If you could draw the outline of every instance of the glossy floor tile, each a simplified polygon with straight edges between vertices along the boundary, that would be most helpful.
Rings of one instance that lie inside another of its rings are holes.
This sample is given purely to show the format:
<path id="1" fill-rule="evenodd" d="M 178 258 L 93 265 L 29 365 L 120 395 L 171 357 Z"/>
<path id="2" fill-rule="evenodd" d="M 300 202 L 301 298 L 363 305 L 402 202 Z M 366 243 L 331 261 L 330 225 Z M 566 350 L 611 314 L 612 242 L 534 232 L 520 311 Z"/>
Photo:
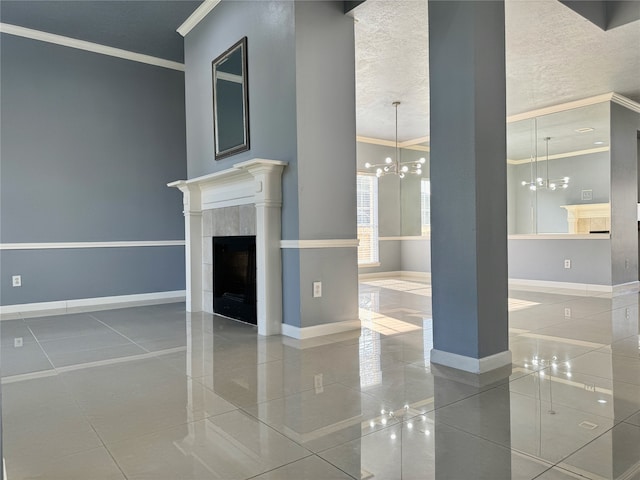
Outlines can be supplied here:
<path id="1" fill-rule="evenodd" d="M 153 305 L 35 317 L 12 316 L 0 322 L 3 432 L 8 478 L 91 479 L 298 479 L 567 479 L 640 478 L 640 336 L 637 294 L 614 297 L 525 289 L 509 291 L 509 339 L 514 362 L 510 374 L 479 387 L 431 367 L 432 332 L 430 284 L 396 277 L 363 281 L 359 300 L 362 329 L 303 341 L 280 336 L 258 337 L 256 327 L 205 313 L 185 313 L 183 304 Z"/>

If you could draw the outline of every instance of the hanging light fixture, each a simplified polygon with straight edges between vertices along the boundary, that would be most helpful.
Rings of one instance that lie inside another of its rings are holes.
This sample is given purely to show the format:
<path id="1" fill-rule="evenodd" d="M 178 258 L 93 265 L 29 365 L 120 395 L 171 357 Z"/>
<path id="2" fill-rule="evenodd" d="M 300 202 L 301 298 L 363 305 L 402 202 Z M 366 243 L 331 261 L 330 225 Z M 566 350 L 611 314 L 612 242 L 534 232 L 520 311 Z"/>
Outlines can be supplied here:
<path id="1" fill-rule="evenodd" d="M 544 139 L 546 143 L 546 174 L 545 178 L 539 177 L 537 176 L 538 170 L 538 158 L 536 153 L 535 159 L 532 157 L 530 164 L 531 176 L 531 181 L 522 181 L 520 185 L 526 186 L 533 191 L 540 189 L 556 190 L 560 188 L 564 189 L 568 188 L 570 178 L 566 176 L 558 179 L 550 179 L 549 174 L 549 142 L 552 137 L 545 137 Z M 535 175 L 535 181 L 534 178 L 534 173 Z"/>
<path id="2" fill-rule="evenodd" d="M 407 162 L 401 162 L 400 157 L 400 150 L 398 144 L 398 115 L 397 111 L 401 101 L 394 101 L 392 105 L 395 107 L 395 159 L 388 157 L 386 158 L 384 163 L 378 164 L 365 163 L 365 169 L 374 169 L 377 177 L 390 174 L 398 175 L 402 180 L 407 174 L 422 175 L 422 166 L 427 160 L 423 157 L 418 160 Z"/>

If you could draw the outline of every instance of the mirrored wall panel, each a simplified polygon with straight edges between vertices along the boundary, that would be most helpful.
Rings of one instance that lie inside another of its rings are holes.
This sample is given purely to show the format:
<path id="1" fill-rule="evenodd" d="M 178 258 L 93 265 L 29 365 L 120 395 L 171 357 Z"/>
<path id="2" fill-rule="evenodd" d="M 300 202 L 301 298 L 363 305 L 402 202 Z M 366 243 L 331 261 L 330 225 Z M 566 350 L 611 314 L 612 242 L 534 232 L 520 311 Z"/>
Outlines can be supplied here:
<path id="1" fill-rule="evenodd" d="M 215 158 L 217 160 L 249 149 L 248 87 L 247 82 L 247 41 L 245 37 L 212 62 L 214 132 Z"/>
<path id="2" fill-rule="evenodd" d="M 508 218 L 509 234 L 577 234 L 610 233 L 610 154 L 609 103 L 605 102 L 507 124 Z"/>

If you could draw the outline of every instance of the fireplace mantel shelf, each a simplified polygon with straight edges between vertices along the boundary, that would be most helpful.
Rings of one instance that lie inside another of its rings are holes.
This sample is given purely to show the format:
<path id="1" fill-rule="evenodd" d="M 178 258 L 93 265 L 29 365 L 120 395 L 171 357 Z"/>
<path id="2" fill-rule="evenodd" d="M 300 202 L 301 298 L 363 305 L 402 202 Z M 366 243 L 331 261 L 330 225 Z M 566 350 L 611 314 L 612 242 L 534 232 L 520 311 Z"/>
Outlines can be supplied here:
<path id="1" fill-rule="evenodd" d="M 251 170 L 262 167 L 272 168 L 275 167 L 285 167 L 289 162 L 273 160 L 261 159 L 254 159 L 236 164 L 230 168 L 220 171 L 186 180 L 180 180 L 169 183 L 167 186 L 180 188 L 182 186 L 203 185 L 219 183 L 225 183 L 229 180 L 231 180 L 250 172 Z"/>
<path id="2" fill-rule="evenodd" d="M 178 188 L 183 194 L 185 222 L 185 235 L 187 311 L 209 311 L 210 305 L 205 305 L 204 285 L 202 212 L 215 209 L 255 204 L 256 250 L 257 324 L 259 334 L 264 335 L 280 334 L 282 323 L 282 275 L 280 243 L 281 239 L 281 212 L 282 198 L 281 175 L 288 162 L 255 158 L 248 161 L 238 163 L 227 169 L 187 180 L 181 180 L 169 183 L 168 186 Z"/>

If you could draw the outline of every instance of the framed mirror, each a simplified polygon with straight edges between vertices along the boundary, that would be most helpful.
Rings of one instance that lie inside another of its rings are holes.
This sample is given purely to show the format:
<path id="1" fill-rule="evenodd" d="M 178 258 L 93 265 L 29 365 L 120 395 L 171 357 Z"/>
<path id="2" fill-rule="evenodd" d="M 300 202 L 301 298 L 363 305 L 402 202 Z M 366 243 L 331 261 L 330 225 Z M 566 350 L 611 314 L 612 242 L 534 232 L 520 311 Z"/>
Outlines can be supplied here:
<path id="1" fill-rule="evenodd" d="M 249 119 L 248 96 L 247 57 L 247 38 L 244 37 L 212 62 L 213 102 L 213 116 L 215 159 L 218 160 L 249 149 Z"/>

